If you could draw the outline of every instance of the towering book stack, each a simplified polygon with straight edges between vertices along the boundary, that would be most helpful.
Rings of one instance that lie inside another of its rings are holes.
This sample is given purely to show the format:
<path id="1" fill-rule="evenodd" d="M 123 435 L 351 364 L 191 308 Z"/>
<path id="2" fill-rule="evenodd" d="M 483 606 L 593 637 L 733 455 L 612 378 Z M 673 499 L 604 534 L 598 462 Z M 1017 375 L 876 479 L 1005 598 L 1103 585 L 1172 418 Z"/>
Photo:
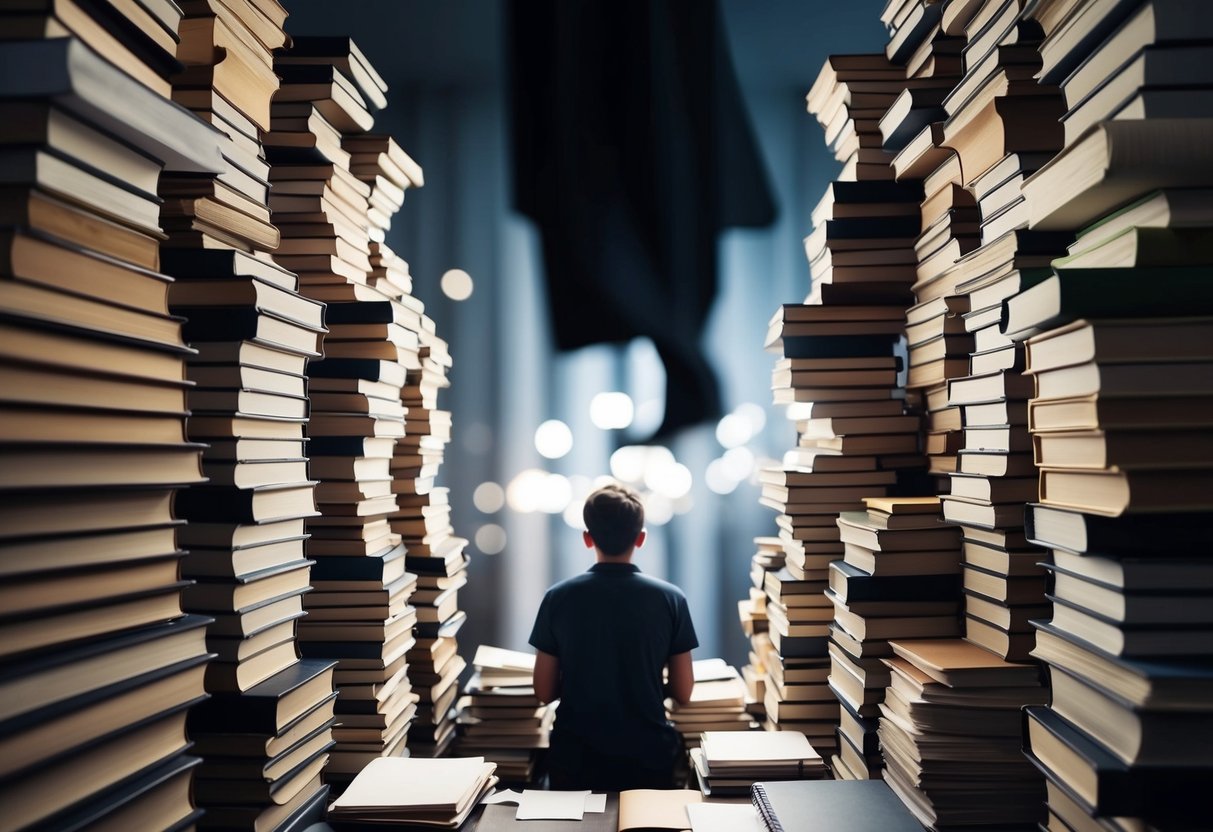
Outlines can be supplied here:
<path id="1" fill-rule="evenodd" d="M 694 686 L 691 699 L 686 705 L 681 705 L 670 699 L 666 700 L 667 716 L 681 734 L 688 749 L 698 747 L 701 734 L 706 731 L 746 731 L 758 728 L 747 708 L 747 688 L 738 670 L 719 658 L 696 660 L 693 664 Z"/>
<path id="2" fill-rule="evenodd" d="M 1022 352 L 999 333 L 1001 298 L 1036 275 L 1017 258 L 1027 249 L 1026 210 L 1019 189 L 1024 177 L 1056 149 L 1060 136 L 1055 121 L 1061 107 L 1056 88 L 1039 85 L 1032 77 L 1038 66 L 1039 27 L 1020 17 L 1020 4 L 1013 2 L 976 7 L 965 26 L 964 76 L 943 103 L 947 118 L 943 124 L 944 146 L 956 152 L 932 176 L 951 170 L 951 187 L 963 187 L 975 195 L 981 222 L 980 247 L 938 261 L 933 273 L 920 275 L 921 298 L 960 304 L 971 355 L 960 373 L 945 372 L 949 406 L 960 408 L 963 428 L 958 464 L 943 499 L 945 519 L 963 526 L 973 555 L 988 554 L 982 547 L 991 545 L 1004 552 L 1023 551 L 1022 505 L 1036 490 L 1024 421 L 1030 382 L 1022 374 Z M 965 636 L 1007 659 L 1025 660 L 1032 644 L 1028 619 L 1040 612 L 1044 576 L 1033 566 L 1001 570 L 997 554 L 978 563 L 965 562 Z"/>
<path id="3" fill-rule="evenodd" d="M 526 785 L 535 782 L 537 760 L 541 750 L 547 748 L 551 728 L 555 715 L 555 704 L 544 705 L 536 698 L 532 684 L 535 655 L 480 644 L 473 659 L 474 672 L 469 679 L 457 704 L 458 737 L 454 747 L 460 756 L 483 755 L 488 761 L 496 763 L 498 776 L 507 783 Z"/>
<path id="4" fill-rule="evenodd" d="M 222 167 L 213 133 L 168 98 L 180 14 L 157 19 L 136 6 L 6 6 L 0 18 L 0 243 L 3 247 L 0 332 L 0 568 L 0 793 L 6 829 L 95 828 L 183 828 L 199 822 L 190 793 L 199 758 L 185 755 L 187 708 L 205 698 L 206 618 L 183 615 L 179 544 L 172 500 L 181 487 L 203 481 L 199 446 L 186 440 L 186 355 L 180 322 L 168 313 L 169 278 L 160 273 L 160 216 L 156 189 L 164 171 L 215 175 Z"/>
<path id="5" fill-rule="evenodd" d="M 907 85 L 879 120 L 884 149 L 895 154 L 892 164 L 895 178 L 906 187 L 918 184 L 919 203 L 910 213 L 917 222 L 910 268 L 916 287 L 938 270 L 940 261 L 948 261 L 973 248 L 978 215 L 971 194 L 954 182 L 955 173 L 949 166 L 940 167 L 950 154 L 941 147 L 943 123 L 947 115 L 942 103 L 961 77 L 963 38 L 945 25 L 951 6 L 941 3 L 929 4 L 913 0 L 887 3 L 882 18 L 891 35 L 886 55 L 904 62 Z M 908 351 L 907 402 L 913 411 L 926 415 L 927 433 L 923 450 L 928 455 L 930 473 L 938 477 L 955 470 L 960 434 L 959 412 L 946 404 L 945 378 L 965 371 L 971 340 L 965 333 L 960 315 L 968 309 L 955 298 L 922 295 L 906 314 L 906 334 Z"/>
<path id="6" fill-rule="evenodd" d="M 397 509 L 398 479 L 391 468 L 397 440 L 405 436 L 408 409 L 402 401 L 408 371 L 420 369 L 421 305 L 407 293 L 412 284 L 392 270 L 380 288 L 372 287 L 371 241 L 382 240 L 392 214 L 403 202 L 403 184 L 375 160 L 356 156 L 345 144 L 388 139 L 365 135 L 374 123 L 370 111 L 386 105 L 386 86 L 354 42 L 340 37 L 299 38 L 274 61 L 284 86 L 274 102 L 268 143 L 274 187 L 273 216 L 284 232 L 277 261 L 300 272 L 303 293 L 328 305 L 324 358 L 309 369 L 312 412 L 308 433 L 321 516 L 309 521 L 309 551 L 323 577 L 308 600 L 308 620 L 300 627 L 304 655 L 336 659 L 338 744 L 326 775 L 331 783 L 344 785 L 375 757 L 407 755 L 408 730 L 417 710 L 406 654 L 413 645 L 417 613 L 411 602 L 418 578 L 409 571 L 400 537 L 387 520 Z"/>
<path id="7" fill-rule="evenodd" d="M 956 639 L 935 640 L 890 642 L 896 657 L 885 660 L 891 672 L 891 683 L 882 702 L 879 733 L 886 764 L 884 778 L 920 822 L 932 829 L 991 827 L 1001 829 L 1033 828 L 1042 813 L 1043 782 L 1022 757 L 1022 705 L 1043 703 L 1049 690 L 1041 685 L 1038 665 L 1010 663 L 971 643 Z"/>
<path id="8" fill-rule="evenodd" d="M 274 264 L 268 252 L 277 246 L 280 234 L 270 222 L 268 172 L 260 137 L 269 127 L 269 100 L 278 88 L 270 53 L 284 44 L 284 11 L 275 1 L 232 6 L 218 1 L 187 3 L 177 55 L 186 70 L 173 78 L 173 96 L 212 127 L 225 165 L 218 175 L 173 176 L 162 183 L 166 271 L 176 278 L 168 293 L 173 312 L 187 319 L 183 333 L 197 354 L 189 359 L 189 438 L 209 445 L 202 459 L 210 483 L 183 493 L 176 504 L 189 523 L 181 533 L 190 548 L 183 570 L 197 582 L 185 592 L 186 608 L 213 616 L 206 641 L 218 657 L 207 670 L 207 687 L 215 698 L 191 714 L 189 730 L 203 756 L 194 794 L 207 811 L 200 825 L 215 828 L 276 828 L 314 816 L 326 796 L 320 775 L 328 759 L 333 714 L 330 665 L 322 662 L 300 662 L 295 642 L 303 595 L 310 590 L 310 562 L 304 556 L 304 518 L 315 514 L 314 483 L 309 478 L 303 435 L 308 409 L 305 373 L 308 360 L 319 355 L 324 306 L 299 295 L 296 275 Z M 258 714 L 257 719 L 235 719 L 236 714 Z"/>
<path id="9" fill-rule="evenodd" d="M 448 489 L 433 487 L 451 432 L 451 413 L 437 409 L 437 392 L 448 385 L 447 374 L 451 361 L 445 343 L 434 334 L 433 322 L 423 316 L 419 370 L 410 370 L 402 396 L 409 410 L 408 431 L 404 440 L 398 443 L 392 463 L 400 509 L 390 518 L 392 529 L 402 535 L 408 550 L 408 567 L 419 575 L 415 601 L 418 611 L 417 641 L 408 658 L 414 669 L 420 700 L 413 753 L 437 757 L 445 752 L 455 737 L 454 703 L 458 695 L 458 680 L 467 663 L 458 655 L 456 635 L 468 616 L 459 606 L 458 590 L 467 584 L 466 540 L 455 535 L 451 524 Z"/>
<path id="10" fill-rule="evenodd" d="M 866 511 L 841 513 L 837 521 L 844 547 L 844 560 L 831 562 L 827 596 L 835 606 L 830 645 L 831 669 L 829 684 L 842 706 L 839 730 L 839 754 L 831 764 L 838 779 L 867 779 L 877 777 L 883 761 L 878 751 L 877 718 L 891 674 L 883 659 L 893 656 L 889 638 L 946 638 L 960 635 L 958 614 L 961 596 L 960 537 L 957 529 L 943 524 L 939 497 L 865 498 Z"/>
<path id="11" fill-rule="evenodd" d="M 888 660 L 892 681 L 881 706 L 880 735 L 888 769 L 884 775 L 923 822 L 934 826 L 1033 823 L 1041 812 L 1031 802 L 1043 786 L 1012 752 L 1014 715 L 1021 706 L 1042 700 L 1035 667 L 1017 667 L 1004 660 L 1026 661 L 1031 645 L 1029 618 L 1042 612 L 1044 575 L 1037 563 L 1042 553 L 1028 546 L 1023 534 L 1023 505 L 1037 489 L 1026 428 L 1026 402 L 1032 382 L 1022 374 L 1023 354 L 999 329 L 1002 299 L 1039 276 L 1030 269 L 1046 264 L 1065 242 L 1061 237 L 1027 232 L 1028 211 L 1019 186 L 1059 148 L 1061 101 L 1056 87 L 1038 84 L 1040 28 L 1022 15 L 1022 1 L 947 3 L 939 19 L 943 37 L 960 40 L 961 72 L 933 115 L 939 116 L 900 149 L 893 165 L 899 182 L 923 178 L 922 232 L 916 241 L 915 305 L 907 312 L 911 400 L 927 412 L 930 470 L 939 480 L 944 519 L 963 527 L 965 637 L 995 655 L 949 639 L 933 643 L 933 666 L 922 651 Z M 1004 692 L 970 684 L 944 661 L 961 660 L 987 666 L 993 676 L 1031 680 Z M 972 740 L 963 719 L 947 719 L 936 703 L 951 700 L 965 712 L 987 719 L 993 733 L 988 748 Z"/>
<path id="12" fill-rule="evenodd" d="M 798 445 L 784 457 L 784 468 L 762 471 L 763 503 L 779 511 L 780 538 L 785 550 L 785 569 L 764 574 L 765 604 L 771 640 L 779 655 L 768 663 L 764 702 L 767 727 L 801 730 L 823 755 L 836 752 L 838 704 L 826 681 L 830 665 L 828 642 L 835 609 L 826 595 L 830 565 L 844 550 L 836 520 L 839 512 L 863 510 L 863 497 L 888 495 L 908 473 L 921 469 L 917 418 L 904 412 L 895 345 L 904 328 L 904 312 L 914 274 L 913 236 L 917 233 L 921 187 L 891 182 L 891 154 L 880 147 L 879 117 L 906 86 L 903 69 L 881 55 L 853 55 L 828 59 L 808 96 L 809 107 L 826 129 L 827 139 L 844 168 L 813 213 L 815 228 L 805 243 L 815 288 L 803 304 L 783 306 L 771 322 L 766 347 L 783 355 L 772 376 L 776 403 L 790 405 L 789 416 L 797 419 Z"/>
<path id="13" fill-rule="evenodd" d="M 1036 384 L 1028 415 L 1040 478 L 1040 502 L 1028 508 L 1027 536 L 1053 551 L 1052 621 L 1037 623 L 1035 656 L 1049 664 L 1054 689 L 1050 707 L 1029 709 L 1026 722 L 1028 755 L 1047 777 L 1050 822 L 1082 829 L 1181 828 L 1203 824 L 1195 796 L 1213 775 L 1206 737 L 1213 722 L 1209 696 L 1213 671 L 1212 573 L 1207 558 L 1211 539 L 1213 460 L 1210 450 L 1213 299 L 1202 276 L 1213 261 L 1209 186 L 1213 183 L 1208 70 L 1213 51 L 1213 17 L 1203 5 L 1157 1 L 1102 9 L 1080 2 L 1042 4 L 1032 12 L 1044 30 L 1042 76 L 1060 80 L 1066 103 L 1064 150 L 1023 185 L 1032 227 L 1079 233 L 1076 240 L 1042 280 L 1005 300 L 1003 329 L 1016 343 L 1026 341 L 1026 369 Z"/>

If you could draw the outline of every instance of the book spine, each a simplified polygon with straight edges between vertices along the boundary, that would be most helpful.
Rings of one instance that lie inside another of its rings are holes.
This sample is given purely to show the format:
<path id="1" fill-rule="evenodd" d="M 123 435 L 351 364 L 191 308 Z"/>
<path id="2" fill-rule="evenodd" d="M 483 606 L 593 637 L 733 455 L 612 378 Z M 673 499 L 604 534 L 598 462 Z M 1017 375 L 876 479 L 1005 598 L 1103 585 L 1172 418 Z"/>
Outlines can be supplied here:
<path id="1" fill-rule="evenodd" d="M 751 788 L 751 800 L 758 812 L 767 832 L 785 832 L 770 803 L 764 787 L 761 783 L 754 783 Z"/>

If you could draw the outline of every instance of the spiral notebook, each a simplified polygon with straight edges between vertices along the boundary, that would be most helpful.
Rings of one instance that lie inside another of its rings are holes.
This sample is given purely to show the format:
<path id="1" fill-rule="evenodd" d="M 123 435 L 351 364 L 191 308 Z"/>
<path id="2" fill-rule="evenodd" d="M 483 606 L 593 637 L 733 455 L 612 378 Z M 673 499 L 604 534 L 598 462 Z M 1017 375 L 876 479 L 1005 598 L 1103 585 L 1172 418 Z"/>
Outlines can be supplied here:
<path id="1" fill-rule="evenodd" d="M 751 798 L 768 832 L 923 832 L 923 828 L 887 785 L 882 781 L 832 781 L 783 781 L 754 783 L 751 790 Z"/>

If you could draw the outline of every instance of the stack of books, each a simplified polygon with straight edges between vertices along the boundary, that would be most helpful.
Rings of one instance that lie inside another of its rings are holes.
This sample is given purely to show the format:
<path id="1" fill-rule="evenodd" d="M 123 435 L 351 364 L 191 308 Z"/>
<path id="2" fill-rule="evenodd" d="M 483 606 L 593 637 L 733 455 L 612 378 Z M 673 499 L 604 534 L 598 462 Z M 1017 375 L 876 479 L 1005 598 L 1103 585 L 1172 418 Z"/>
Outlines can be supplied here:
<path id="1" fill-rule="evenodd" d="M 751 561 L 749 597 L 738 602 L 738 613 L 743 632 L 750 641 L 748 661 L 741 671 L 747 694 L 747 711 L 761 722 L 765 720 L 765 691 L 770 667 L 780 661 L 769 635 L 769 623 L 766 612 L 766 573 L 784 569 L 787 557 L 781 537 L 754 537 L 755 551 Z"/>
<path id="2" fill-rule="evenodd" d="M 746 731 L 758 728 L 747 707 L 747 688 L 737 669 L 718 658 L 696 660 L 693 664 L 694 686 L 690 702 L 683 706 L 671 699 L 666 700 L 667 716 L 683 737 L 685 745 L 689 748 L 697 747 L 704 731 Z"/>
<path id="3" fill-rule="evenodd" d="M 1002 298 L 1035 275 L 1018 256 L 1027 249 L 1028 235 L 1017 232 L 1027 224 L 1026 210 L 1018 190 L 1025 176 L 1055 151 L 1060 137 L 1054 125 L 1060 101 L 1055 88 L 1037 84 L 1032 75 L 1038 66 L 1039 29 L 1032 21 L 1022 20 L 1014 3 L 994 9 L 976 8 L 965 26 L 964 76 L 944 100 L 943 147 L 956 151 L 931 176 L 977 196 L 969 238 L 956 250 L 922 259 L 917 290 L 920 303 L 946 305 L 962 317 L 964 334 L 956 336 L 961 355 L 935 381 L 946 383 L 948 406 L 959 409 L 963 428 L 955 451 L 958 460 L 943 498 L 945 519 L 963 526 L 977 553 L 981 544 L 1023 554 L 1022 505 L 1035 494 L 1036 482 L 1030 459 L 1024 416 L 1030 383 L 1022 374 L 1022 353 L 998 329 Z M 1039 613 L 1043 597 L 1043 576 L 1036 568 L 997 570 L 988 558 L 983 564 L 965 563 L 965 636 L 1005 658 L 1024 661 L 1030 648 L 1029 618 Z"/>
<path id="4" fill-rule="evenodd" d="M 419 828 L 459 829 L 484 796 L 498 783 L 494 764 L 481 757 L 437 760 L 433 759 L 389 758 L 376 759 L 359 772 L 344 792 L 329 808 L 328 819 L 336 825 L 348 824 L 404 825 Z"/>
<path id="5" fill-rule="evenodd" d="M 533 655 L 480 644 L 473 659 L 474 671 L 456 705 L 458 733 L 454 748 L 458 754 L 481 754 L 496 764 L 498 776 L 507 783 L 527 785 L 535 781 L 538 757 L 547 746 L 556 708 L 553 704 L 544 705 L 535 697 L 532 680 L 535 659 Z"/>
<path id="6" fill-rule="evenodd" d="M 827 777 L 829 772 L 821 756 L 804 735 L 796 731 L 764 732 L 704 731 L 697 747 L 690 751 L 692 766 L 704 796 L 723 797 L 749 794 L 751 786 L 757 781 L 820 779 Z"/>
<path id="7" fill-rule="evenodd" d="M 420 700 L 413 750 L 425 756 L 441 756 L 455 739 L 455 715 L 453 707 L 459 695 L 459 679 L 468 664 L 458 653 L 457 634 L 467 619 L 467 613 L 459 608 L 458 592 L 467 582 L 466 540 L 453 536 L 449 520 L 449 504 L 447 488 L 434 488 L 426 494 L 400 496 L 401 510 L 392 518 L 393 527 L 407 529 L 432 523 L 441 530 L 422 535 L 415 531 L 404 531 L 410 568 L 419 574 L 419 589 L 415 596 L 419 617 L 416 642 L 409 654 Z M 407 520 L 400 516 L 412 514 Z"/>
<path id="8" fill-rule="evenodd" d="M 386 105 L 386 85 L 349 37 L 295 38 L 291 49 L 274 57 L 284 88 L 272 107 L 272 130 L 267 139 L 274 193 L 270 206 L 284 236 L 276 259 L 299 271 L 303 294 L 328 304 L 324 358 L 308 370 L 312 413 L 307 430 L 321 516 L 309 521 L 309 548 L 322 575 L 307 602 L 309 617 L 300 629 L 304 655 L 336 659 L 339 728 L 328 780 L 344 784 L 376 757 L 404 755 L 417 701 L 408 662 L 418 616 L 411 600 L 419 579 L 409 570 L 401 537 L 387 520 L 399 508 L 395 497 L 403 482 L 391 468 L 397 442 L 408 431 L 402 394 L 409 369 L 420 369 L 421 304 L 408 294 L 412 283 L 393 266 L 381 286 L 372 286 L 371 240 L 382 240 L 392 214 L 403 202 L 403 189 L 377 173 L 381 166 L 355 155 L 344 142 L 391 141 L 365 133 L 374 125 L 371 111 Z"/>
<path id="9" fill-rule="evenodd" d="M 1080 829 L 1099 823 L 1113 828 L 1182 826 L 1201 823 L 1192 798 L 1213 773 L 1208 754 L 1196 750 L 1213 721 L 1209 704 L 1213 575 L 1202 556 L 1211 540 L 1213 461 L 1208 444 L 1213 391 L 1206 382 L 1213 362 L 1213 298 L 1199 277 L 1213 260 L 1208 244 L 1213 221 L 1208 205 L 1211 161 L 1207 107 L 1213 19 L 1181 3 L 1151 2 L 1097 12 L 1092 3 L 1066 3 L 1032 12 L 1045 32 L 1042 75 L 1059 81 L 1065 97 L 1065 149 L 1023 185 L 1033 228 L 1077 232 L 1077 238 L 1041 279 L 1005 300 L 1002 325 L 1009 338 L 1026 346 L 1026 371 L 1036 383 L 1027 416 L 1040 477 L 1040 502 L 1028 507 L 1027 537 L 1052 551 L 1052 621 L 1038 621 L 1033 655 L 1049 664 L 1053 688 L 1050 706 L 1028 709 L 1025 744 L 1032 760 L 1046 777 L 1051 821 Z M 1142 148 L 1127 165 L 1122 153 Z"/>
<path id="10" fill-rule="evenodd" d="M 321 777 L 332 742 L 336 693 L 333 689 L 333 662 L 305 659 L 248 690 L 238 697 L 215 696 L 191 710 L 187 725 L 191 737 L 195 738 L 194 752 L 203 756 L 224 792 L 207 803 L 206 814 L 200 825 L 220 829 L 287 829 L 320 817 L 329 792 Z"/>
<path id="11" fill-rule="evenodd" d="M 976 646 L 961 640 L 895 641 L 890 643 L 896 656 L 885 660 L 891 672 L 891 683 L 880 706 L 879 734 L 886 765 L 884 778 L 923 825 L 934 828 L 997 826 L 1001 828 L 1026 828 L 1041 818 L 1044 784 L 1021 753 L 1022 705 L 1043 703 L 1049 690 L 1041 685 L 1039 668 L 1034 664 L 1011 664 Z"/>
<path id="12" fill-rule="evenodd" d="M 467 582 L 467 540 L 453 534 L 448 489 L 433 486 L 451 433 L 451 415 L 437 408 L 438 391 L 448 386 L 447 373 L 452 363 L 445 344 L 435 333 L 431 319 L 423 317 L 419 370 L 410 370 L 402 394 L 409 411 L 406 437 L 398 443 L 392 463 L 397 486 L 399 508 L 390 518 L 391 528 L 402 536 L 408 551 L 409 568 L 419 574 L 419 587 L 414 599 L 419 617 L 416 645 L 409 655 L 421 699 L 413 752 L 435 757 L 445 752 L 455 735 L 453 703 L 458 696 L 458 680 L 467 663 L 457 655 L 457 634 L 468 616 L 459 606 L 459 591 Z"/>
<path id="13" fill-rule="evenodd" d="M 835 609 L 830 642 L 831 672 L 828 683 L 841 704 L 837 757 L 830 761 L 837 779 L 867 779 L 878 776 L 883 763 L 879 753 L 876 720 L 891 674 L 882 660 L 893 655 L 889 638 L 946 638 L 960 635 L 958 614 L 961 596 L 960 536 L 956 528 L 943 524 L 939 497 L 865 498 L 866 512 L 843 512 L 837 520 L 845 548 L 844 559 L 830 564 L 830 588 L 825 592 Z"/>
<path id="14" fill-rule="evenodd" d="M 170 308 L 185 319 L 184 335 L 197 354 L 189 358 L 189 438 L 209 444 L 202 461 L 210 483 L 182 494 L 175 506 L 189 522 L 181 536 L 191 549 L 182 566 L 197 583 L 185 591 L 186 608 L 212 616 L 207 642 L 218 658 L 207 670 L 207 687 L 215 699 L 190 719 L 190 733 L 204 754 L 194 794 L 207 811 L 202 827 L 259 826 L 274 828 L 313 816 L 325 795 L 320 776 L 332 744 L 331 672 L 327 663 L 299 662 L 295 636 L 312 576 L 304 548 L 304 518 L 315 514 L 314 485 L 309 476 L 302 432 L 308 416 L 306 362 L 318 356 L 324 329 L 324 305 L 299 295 L 297 275 L 274 263 L 269 254 L 279 243 L 279 232 L 270 221 L 268 173 L 260 134 L 269 128 L 269 101 L 278 88 L 270 54 L 285 43 L 285 9 L 270 1 L 235 8 L 216 2 L 197 2 L 187 7 L 177 55 L 186 70 L 173 78 L 173 97 L 211 126 L 225 165 L 219 175 L 177 175 L 161 183 L 166 241 L 164 269 L 176 279 L 169 289 Z M 216 716 L 262 708 L 273 715 L 244 725 Z"/>
<path id="15" fill-rule="evenodd" d="M 785 558 L 782 570 L 762 571 L 765 598 L 750 604 L 765 613 L 777 659 L 766 663 L 764 705 L 767 728 L 793 728 L 806 734 L 823 754 L 835 751 L 838 708 L 825 680 L 829 673 L 828 634 L 835 611 L 826 596 L 830 562 L 839 559 L 843 548 L 836 522 L 838 512 L 862 510 L 864 497 L 886 495 L 912 481 L 922 470 L 917 417 L 905 413 L 896 344 L 904 329 L 904 313 L 914 276 L 913 238 L 917 233 L 921 187 L 890 182 L 892 154 L 882 148 L 878 120 L 906 85 L 904 70 L 881 55 L 852 55 L 828 59 L 808 96 L 808 106 L 826 129 L 827 139 L 844 168 L 813 213 L 815 229 L 805 242 L 814 284 L 804 303 L 783 305 L 771 321 L 765 346 L 783 356 L 772 375 L 775 402 L 789 406 L 788 417 L 797 420 L 798 446 L 785 455 L 783 467 L 761 471 L 763 504 L 775 509 Z"/>
<path id="16" fill-rule="evenodd" d="M 1023 193 L 1032 229 L 1076 230 L 1150 190 L 1162 187 L 1189 188 L 1209 185 L 1206 139 L 1209 132 L 1209 48 L 1213 27 L 1204 10 L 1178 3 L 1116 4 L 1109 10 L 1088 2 L 1047 3 L 1028 12 L 1046 36 L 1041 45 L 1041 80 L 1060 85 L 1064 99 L 1062 120 L 1064 150 L 1023 184 Z"/>
<path id="17" fill-rule="evenodd" d="M 183 614 L 180 540 L 172 502 L 182 487 L 204 481 L 199 445 L 186 439 L 186 344 L 168 306 L 169 279 L 160 272 L 161 226 L 157 187 L 168 174 L 214 175 L 223 168 L 214 133 L 169 98 L 180 12 L 157 19 L 138 6 L 6 7 L 0 37 L 0 147 L 3 266 L 0 281 L 0 444 L 0 575 L 4 576 L 0 621 L 0 796 L 6 828 L 183 827 L 197 825 L 200 815 L 191 795 L 199 758 L 187 755 L 187 709 L 204 699 L 208 651 L 204 617 Z"/>

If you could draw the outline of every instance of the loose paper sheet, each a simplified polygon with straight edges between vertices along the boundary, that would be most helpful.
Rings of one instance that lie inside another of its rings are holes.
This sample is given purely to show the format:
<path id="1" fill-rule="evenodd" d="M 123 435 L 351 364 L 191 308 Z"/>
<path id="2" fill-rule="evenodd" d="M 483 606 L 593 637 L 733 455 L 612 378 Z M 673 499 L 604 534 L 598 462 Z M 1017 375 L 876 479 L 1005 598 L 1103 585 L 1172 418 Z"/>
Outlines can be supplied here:
<path id="1" fill-rule="evenodd" d="M 516 815 L 516 820 L 552 820 L 557 819 L 582 820 L 586 799 L 590 795 L 590 791 L 550 791 L 529 789 L 523 791 Z"/>
<path id="2" fill-rule="evenodd" d="M 584 809 L 585 813 L 602 813 L 606 812 L 607 795 L 604 793 L 600 794 L 590 794 L 586 797 Z"/>
<path id="3" fill-rule="evenodd" d="M 482 799 L 482 804 L 515 803 L 520 803 L 523 796 L 521 792 L 508 790 L 502 790 Z M 584 813 L 606 813 L 607 795 L 603 794 L 586 794 L 584 808 Z"/>

